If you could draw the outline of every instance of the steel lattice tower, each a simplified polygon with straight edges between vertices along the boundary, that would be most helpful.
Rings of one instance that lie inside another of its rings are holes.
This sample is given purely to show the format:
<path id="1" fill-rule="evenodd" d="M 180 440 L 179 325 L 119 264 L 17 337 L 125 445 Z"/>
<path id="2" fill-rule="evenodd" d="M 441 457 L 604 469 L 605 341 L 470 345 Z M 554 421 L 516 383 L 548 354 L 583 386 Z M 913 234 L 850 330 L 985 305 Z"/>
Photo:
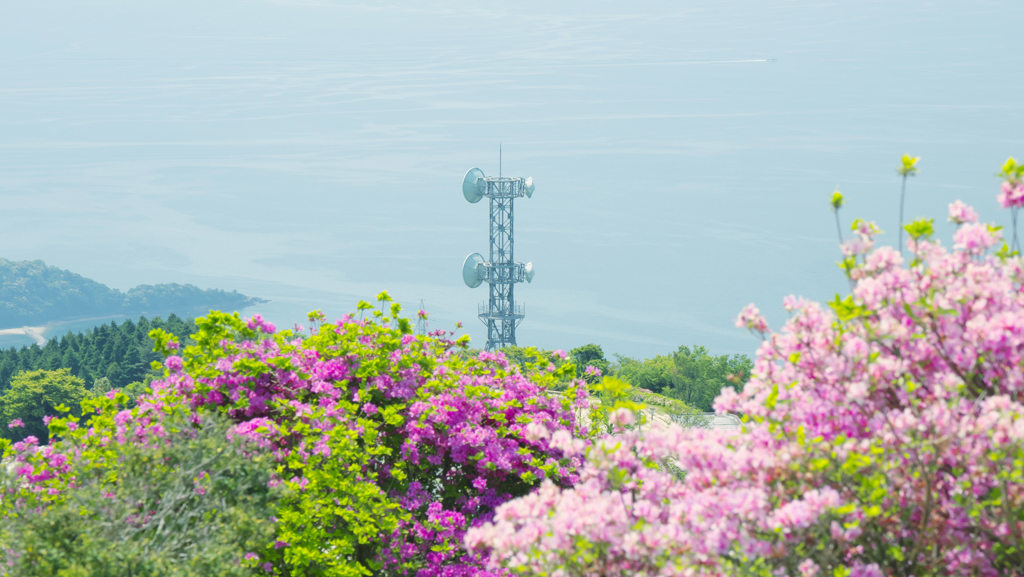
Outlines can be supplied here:
<path id="1" fill-rule="evenodd" d="M 514 262 L 514 202 L 516 198 L 531 197 L 534 190 L 533 180 L 516 177 L 486 177 L 476 168 L 467 173 L 463 192 L 471 203 L 483 197 L 489 198 L 490 212 L 489 228 L 490 258 L 486 261 L 477 253 L 471 254 L 466 260 L 463 272 L 464 279 L 469 286 L 474 287 L 486 281 L 489 286 L 489 298 L 487 303 L 478 305 L 478 316 L 487 327 L 486 350 L 512 345 L 516 345 L 516 329 L 525 317 L 525 305 L 516 304 L 514 291 L 516 283 L 532 281 L 534 274 L 532 263 Z"/>
<path id="2" fill-rule="evenodd" d="M 525 306 L 515 304 L 514 291 L 515 284 L 525 280 L 525 265 L 514 262 L 514 198 L 525 196 L 525 179 L 504 177 L 484 177 L 487 189 L 484 195 L 490 199 L 490 260 L 485 279 L 489 286 L 489 300 L 486 305 L 480 304 L 478 312 L 480 320 L 487 326 L 488 336 L 485 348 L 489 350 L 516 344 L 515 330 L 525 316 Z"/>
<path id="3" fill-rule="evenodd" d="M 428 332 L 428 324 L 425 316 L 420 316 L 419 313 L 425 311 L 424 299 L 421 299 L 419 305 L 418 317 L 415 329 L 415 334 L 421 336 L 426 336 Z"/>

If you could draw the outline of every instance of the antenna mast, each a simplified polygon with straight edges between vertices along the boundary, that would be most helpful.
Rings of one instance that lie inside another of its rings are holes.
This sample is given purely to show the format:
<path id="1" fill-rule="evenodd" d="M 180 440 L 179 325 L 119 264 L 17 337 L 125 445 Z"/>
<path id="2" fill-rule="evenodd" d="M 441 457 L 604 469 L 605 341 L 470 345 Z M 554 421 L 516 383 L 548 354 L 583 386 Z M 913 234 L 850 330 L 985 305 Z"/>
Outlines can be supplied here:
<path id="1" fill-rule="evenodd" d="M 478 316 L 487 328 L 488 334 L 485 351 L 516 344 L 515 330 L 525 317 L 525 306 L 515 302 L 514 287 L 517 282 L 531 282 L 535 274 L 532 263 L 514 262 L 514 198 L 532 197 L 535 187 L 532 178 L 512 177 L 486 177 L 480 169 L 474 168 L 467 173 L 463 183 L 463 194 L 469 202 L 474 203 L 486 196 L 490 205 L 490 244 L 489 259 L 485 261 L 480 254 L 474 253 L 467 257 L 463 269 L 463 279 L 472 289 L 486 281 L 489 286 L 489 298 L 487 304 L 481 303 L 478 307 Z M 501 148 L 499 144 L 499 171 L 501 168 Z"/>
<path id="2" fill-rule="evenodd" d="M 419 314 L 420 311 L 425 311 L 425 307 L 423 298 L 420 301 L 418 312 L 418 318 L 417 323 L 415 329 L 415 334 L 421 336 L 426 336 L 428 331 L 428 324 L 425 316 Z"/>

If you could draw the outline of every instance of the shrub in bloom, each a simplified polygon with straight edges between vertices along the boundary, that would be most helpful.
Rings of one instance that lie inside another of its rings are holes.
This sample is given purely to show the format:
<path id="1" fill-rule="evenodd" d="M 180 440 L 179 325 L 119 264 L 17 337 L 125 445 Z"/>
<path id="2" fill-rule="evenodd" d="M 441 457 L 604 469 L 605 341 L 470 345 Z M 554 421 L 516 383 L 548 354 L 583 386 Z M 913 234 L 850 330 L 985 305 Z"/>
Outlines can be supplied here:
<path id="1" fill-rule="evenodd" d="M 575 390 L 563 397 L 547 394 L 548 387 L 575 370 L 571 364 L 555 371 L 524 372 L 493 352 L 467 357 L 459 353 L 469 339 L 448 340 L 440 330 L 425 338 L 412 335 L 409 320 L 399 319 L 397 328 L 389 327 L 401 308 L 381 294 L 382 308 L 363 321 L 350 315 L 331 325 L 318 313 L 312 314 L 310 335 L 281 331 L 263 319 L 213 312 L 198 321 L 194 345 L 178 351 L 170 334 L 158 330 L 150 334 L 164 355 L 166 376 L 131 410 L 103 407 L 106 420 L 72 431 L 76 418 L 54 419 L 49 428 L 67 441 L 42 449 L 24 443 L 14 448 L 20 475 L 35 506 L 61 501 L 74 494 L 71 462 L 80 456 L 80 445 L 132 444 L 157 447 L 166 441 L 164 415 L 183 411 L 197 418 L 213 412 L 233 421 L 227 435 L 274 457 L 270 486 L 284 491 L 277 506 L 274 539 L 241 560 L 251 566 L 286 575 L 367 575 L 374 571 L 425 576 L 476 574 L 484 570 L 480 560 L 461 546 L 467 528 L 489 519 L 498 504 L 525 494 L 543 478 L 564 487 L 575 481 L 575 462 L 549 443 L 550 432 L 573 431 Z M 187 478 L 193 495 L 203 496 L 215 471 L 203 469 Z M 360 302 L 361 312 L 374 308 Z"/>
<path id="2" fill-rule="evenodd" d="M 791 316 L 781 331 L 774 334 L 753 304 L 742 311 L 736 323 L 763 336 L 752 377 L 741 393 L 725 388 L 715 403 L 716 410 L 743 414 L 746 426 L 741 432 L 663 427 L 642 431 L 624 429 L 587 449 L 558 433 L 551 444 L 586 455 L 579 482 L 570 489 L 545 481 L 536 493 L 500 505 L 492 522 L 470 530 L 465 541 L 470 549 L 490 556 L 491 566 L 526 575 L 863 575 L 1024 575 L 1024 284 L 1021 259 L 1006 249 L 990 254 L 1001 234 L 995 226 L 977 224 L 973 209 L 954 202 L 949 217 L 959 224 L 951 251 L 930 238 L 930 220 L 907 225 L 914 260 L 906 267 L 900 253 L 887 246 L 871 249 L 878 230 L 869 223 L 855 223 L 859 246 L 849 251 L 843 264 L 854 290 L 826 306 L 791 296 L 783 301 Z"/>

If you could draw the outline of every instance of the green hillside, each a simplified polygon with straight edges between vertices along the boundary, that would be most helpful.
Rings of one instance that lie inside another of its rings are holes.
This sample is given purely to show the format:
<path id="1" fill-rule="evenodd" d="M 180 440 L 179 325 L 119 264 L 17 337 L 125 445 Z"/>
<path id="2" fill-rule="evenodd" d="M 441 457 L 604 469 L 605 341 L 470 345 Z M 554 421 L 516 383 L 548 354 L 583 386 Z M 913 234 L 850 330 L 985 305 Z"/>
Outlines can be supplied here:
<path id="1" fill-rule="evenodd" d="M 167 314 L 173 311 L 182 314 L 205 312 L 210 309 L 235 310 L 266 301 L 234 292 L 219 290 L 204 290 L 190 284 L 141 285 L 123 292 L 69 271 L 46 265 L 43 261 L 11 261 L 0 257 L 0 328 L 43 325 L 50 322 L 111 315 Z"/>

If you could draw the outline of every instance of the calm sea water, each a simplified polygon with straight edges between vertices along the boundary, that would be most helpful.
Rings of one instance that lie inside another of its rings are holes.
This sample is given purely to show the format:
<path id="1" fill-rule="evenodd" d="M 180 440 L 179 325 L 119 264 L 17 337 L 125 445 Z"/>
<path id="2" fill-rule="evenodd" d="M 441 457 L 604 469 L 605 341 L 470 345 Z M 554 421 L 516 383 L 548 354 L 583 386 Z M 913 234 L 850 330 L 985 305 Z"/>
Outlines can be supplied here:
<path id="1" fill-rule="evenodd" d="M 899 186 L 894 170 L 902 153 L 922 156 L 921 174 L 908 184 L 907 214 L 944 220 L 945 205 L 958 198 L 977 206 L 985 218 L 1008 223 L 993 201 L 999 184 L 992 176 L 1008 155 L 1023 156 L 1019 30 L 1024 14 L 1021 2 L 641 2 L 400 3 L 199 1 L 58 0 L 0 5 L 0 255 L 13 259 L 40 259 L 122 289 L 143 283 L 188 282 L 270 298 L 259 310 L 280 324 L 291 324 L 316 307 L 335 317 L 385 289 L 413 310 L 423 298 L 436 328 L 463 321 L 477 346 L 485 339 L 474 312 L 486 291 L 464 287 L 459 272 L 466 254 L 487 250 L 487 206 L 466 204 L 458 190 L 464 172 L 474 166 L 496 174 L 501 142 L 504 174 L 535 177 L 538 193 L 516 206 L 516 258 L 533 262 L 539 273 L 516 293 L 527 308 L 519 343 L 566 349 L 595 341 L 607 352 L 646 357 L 697 342 L 721 353 L 752 352 L 759 341 L 731 326 L 735 313 L 755 301 L 777 327 L 784 319 L 780 298 L 793 293 L 824 300 L 845 289 L 827 197 L 838 186 L 848 197 L 842 218 L 874 218 L 895 239 Z"/>

